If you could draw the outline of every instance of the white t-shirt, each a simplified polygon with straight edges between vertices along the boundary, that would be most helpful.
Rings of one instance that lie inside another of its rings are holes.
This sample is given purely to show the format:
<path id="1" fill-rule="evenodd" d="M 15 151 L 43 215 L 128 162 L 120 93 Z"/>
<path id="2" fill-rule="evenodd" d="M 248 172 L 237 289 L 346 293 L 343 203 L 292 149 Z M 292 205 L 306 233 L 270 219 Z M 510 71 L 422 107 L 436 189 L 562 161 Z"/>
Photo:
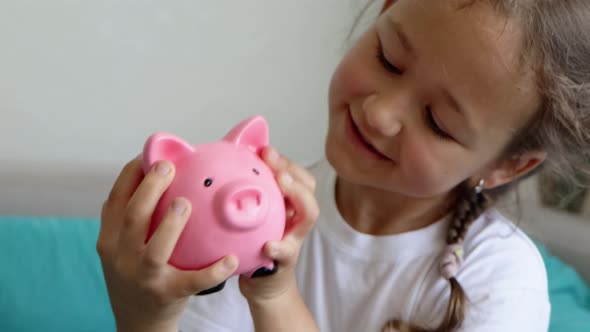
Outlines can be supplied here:
<path id="1" fill-rule="evenodd" d="M 320 215 L 316 225 L 304 242 L 296 269 L 296 276 L 300 292 L 321 332 L 379 332 L 388 319 L 397 318 L 426 327 L 438 326 L 446 313 L 450 292 L 449 282 L 441 277 L 438 269 L 440 256 L 445 245 L 448 217 L 422 229 L 392 236 L 373 236 L 357 232 L 346 223 L 338 212 L 334 197 L 336 173 L 325 159 L 310 169 L 317 178 L 317 197 L 320 209 Z M 466 318 L 461 331 L 478 332 L 539 332 L 548 330 L 550 308 L 545 267 L 538 250 L 528 237 L 497 211 L 491 210 L 474 222 L 464 241 L 464 262 L 456 278 L 464 289 L 468 299 Z M 236 277 L 229 279 L 222 292 L 200 297 L 192 297 L 180 322 L 180 331 L 187 332 L 255 331 L 247 303 L 239 291 Z"/>

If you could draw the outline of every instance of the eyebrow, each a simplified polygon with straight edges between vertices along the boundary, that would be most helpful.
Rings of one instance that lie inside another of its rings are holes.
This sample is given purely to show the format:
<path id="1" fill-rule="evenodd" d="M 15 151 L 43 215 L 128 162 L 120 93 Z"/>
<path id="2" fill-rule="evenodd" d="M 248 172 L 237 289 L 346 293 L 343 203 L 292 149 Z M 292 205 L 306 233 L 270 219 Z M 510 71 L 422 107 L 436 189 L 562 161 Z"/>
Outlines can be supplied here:
<path id="1" fill-rule="evenodd" d="M 415 50 L 414 48 L 407 37 L 400 23 L 397 22 L 391 19 L 387 20 L 392 29 L 396 32 L 398 38 L 399 38 L 402 45 L 407 51 L 413 55 L 415 55 Z"/>

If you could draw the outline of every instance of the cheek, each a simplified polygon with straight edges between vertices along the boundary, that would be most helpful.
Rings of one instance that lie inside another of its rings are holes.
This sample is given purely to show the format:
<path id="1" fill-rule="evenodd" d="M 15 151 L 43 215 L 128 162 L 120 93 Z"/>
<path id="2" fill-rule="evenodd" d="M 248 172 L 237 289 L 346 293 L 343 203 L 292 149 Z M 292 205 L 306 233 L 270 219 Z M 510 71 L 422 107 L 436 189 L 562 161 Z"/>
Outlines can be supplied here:
<path id="1" fill-rule="evenodd" d="M 406 184 L 413 191 L 416 196 L 432 196 L 446 193 L 457 185 L 469 176 L 469 172 L 463 167 L 466 164 L 456 161 L 464 159 L 458 156 L 452 157 L 443 150 L 435 151 L 426 144 L 411 144 L 405 144 L 401 157 L 401 167 Z"/>
<path id="2" fill-rule="evenodd" d="M 376 61 L 372 61 L 373 57 L 369 55 L 370 50 L 369 41 L 369 37 L 365 35 L 347 54 L 342 60 L 334 72 L 330 85 L 330 99 L 332 105 L 350 104 L 354 99 L 361 98 L 368 95 L 375 90 L 373 69 Z"/>

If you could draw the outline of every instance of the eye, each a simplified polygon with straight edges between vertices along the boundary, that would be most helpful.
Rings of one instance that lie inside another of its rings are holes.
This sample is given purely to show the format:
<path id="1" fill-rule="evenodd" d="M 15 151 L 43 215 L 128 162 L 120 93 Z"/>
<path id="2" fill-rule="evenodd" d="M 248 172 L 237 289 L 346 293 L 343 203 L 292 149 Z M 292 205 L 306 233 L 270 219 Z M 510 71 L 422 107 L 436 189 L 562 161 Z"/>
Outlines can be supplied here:
<path id="1" fill-rule="evenodd" d="M 381 43 L 379 40 L 377 48 L 377 58 L 378 60 L 381 64 L 387 71 L 397 75 L 399 75 L 403 74 L 402 70 L 395 66 L 395 65 L 388 61 L 384 53 L 384 51 Z"/>
<path id="2" fill-rule="evenodd" d="M 207 178 L 204 182 L 205 187 L 210 187 L 213 183 L 213 179 L 209 178 Z"/>
<path id="3" fill-rule="evenodd" d="M 252 171 L 257 175 L 259 175 L 260 174 L 258 170 L 255 168 L 253 168 Z"/>
<path id="4" fill-rule="evenodd" d="M 430 106 L 427 106 L 425 110 L 425 120 L 429 128 L 438 136 L 443 139 L 453 139 L 451 136 L 442 129 L 440 127 L 435 120 Z"/>

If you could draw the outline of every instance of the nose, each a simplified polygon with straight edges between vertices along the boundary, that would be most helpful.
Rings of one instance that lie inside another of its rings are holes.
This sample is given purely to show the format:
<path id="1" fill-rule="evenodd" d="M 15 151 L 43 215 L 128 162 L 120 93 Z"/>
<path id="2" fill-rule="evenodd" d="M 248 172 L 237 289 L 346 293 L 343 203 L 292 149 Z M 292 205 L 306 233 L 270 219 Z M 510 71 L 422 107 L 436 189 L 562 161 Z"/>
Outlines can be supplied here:
<path id="1" fill-rule="evenodd" d="M 363 111 L 368 125 L 379 134 L 387 137 L 391 137 L 395 136 L 401 132 L 403 125 L 403 110 L 408 108 L 408 103 L 404 102 L 403 96 L 391 96 L 374 93 L 365 99 L 362 104 Z"/>
<path id="2" fill-rule="evenodd" d="M 261 187 L 245 181 L 234 181 L 224 185 L 216 195 L 214 204 L 219 216 L 227 227 L 237 231 L 242 230 L 248 230 L 256 227 L 260 225 L 264 222 L 268 209 L 268 202 L 267 195 Z"/>

